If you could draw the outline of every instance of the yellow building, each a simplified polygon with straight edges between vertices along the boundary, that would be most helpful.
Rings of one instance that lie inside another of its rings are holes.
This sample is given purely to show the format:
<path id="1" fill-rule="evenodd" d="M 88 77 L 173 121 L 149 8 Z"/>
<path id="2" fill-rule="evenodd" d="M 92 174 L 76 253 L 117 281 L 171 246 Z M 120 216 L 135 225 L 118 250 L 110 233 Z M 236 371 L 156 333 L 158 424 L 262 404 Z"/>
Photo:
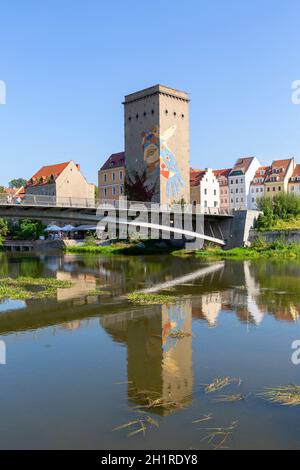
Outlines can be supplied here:
<path id="1" fill-rule="evenodd" d="M 101 168 L 98 173 L 98 180 L 99 196 L 100 200 L 106 199 L 107 200 L 118 200 L 120 196 L 124 195 L 125 166 L 125 153 L 120 151 L 119 153 L 115 153 L 110 156 Z"/>
<path id="2" fill-rule="evenodd" d="M 273 197 L 277 194 L 288 191 L 288 185 L 296 166 L 294 158 L 287 159 L 279 160 L 274 160 L 266 176 L 264 183 L 265 195 Z"/>

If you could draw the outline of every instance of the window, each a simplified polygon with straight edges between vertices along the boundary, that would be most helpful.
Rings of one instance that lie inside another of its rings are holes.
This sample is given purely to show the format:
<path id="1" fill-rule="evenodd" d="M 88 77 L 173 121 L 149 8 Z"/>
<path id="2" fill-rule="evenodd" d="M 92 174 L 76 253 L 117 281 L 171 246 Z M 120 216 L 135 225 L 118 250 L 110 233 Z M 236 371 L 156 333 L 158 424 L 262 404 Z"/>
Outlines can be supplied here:
<path id="1" fill-rule="evenodd" d="M 177 114 L 177 113 L 175 111 L 173 114 L 175 118 Z"/>
<path id="2" fill-rule="evenodd" d="M 107 180 L 107 175 L 106 172 L 103 176 L 103 179 L 105 183 Z"/>
<path id="3" fill-rule="evenodd" d="M 143 116 L 145 117 L 147 114 L 144 110 Z"/>
<path id="4" fill-rule="evenodd" d="M 281 186 L 279 186 L 278 189 L 278 191 L 281 191 Z"/>
<path id="5" fill-rule="evenodd" d="M 238 184 L 238 179 L 236 179 L 236 184 Z"/>
<path id="6" fill-rule="evenodd" d="M 205 188 L 204 190 L 204 194 L 207 195 L 207 189 Z"/>
<path id="7" fill-rule="evenodd" d="M 114 185 L 112 188 L 112 195 L 115 195 L 116 193 L 116 189 Z"/>
<path id="8" fill-rule="evenodd" d="M 112 176 L 112 180 L 115 181 L 115 173 L 113 171 Z"/>
<path id="9" fill-rule="evenodd" d="M 184 119 L 184 114 L 181 114 L 181 118 Z"/>
<path id="10" fill-rule="evenodd" d="M 237 204 L 239 201 L 237 197 L 236 200 Z"/>
<path id="11" fill-rule="evenodd" d="M 294 191 L 294 186 L 291 186 L 291 191 Z"/>
<path id="12" fill-rule="evenodd" d="M 214 193 L 215 197 L 217 193 L 216 189 L 215 188 Z"/>
<path id="13" fill-rule="evenodd" d="M 136 114 L 136 119 L 140 118 L 139 117 L 139 114 Z"/>
<path id="14" fill-rule="evenodd" d="M 196 206 L 197 202 L 195 199 L 193 202 L 193 206 Z"/>
<path id="15" fill-rule="evenodd" d="M 255 201 L 255 198 L 252 198 L 252 203 L 256 202 Z"/>
<path id="16" fill-rule="evenodd" d="M 270 188 L 268 186 L 267 191 L 268 192 L 270 192 Z"/>
<path id="17" fill-rule="evenodd" d="M 151 112 L 152 116 L 154 113 L 154 109 L 152 109 Z"/>
<path id="18" fill-rule="evenodd" d="M 168 114 L 168 110 L 166 108 L 165 112 L 166 116 Z M 195 201 L 194 200 L 194 202 L 195 202 Z"/>
<path id="19" fill-rule="evenodd" d="M 243 202 L 243 198 L 241 198 L 241 202 Z"/>
<path id="20" fill-rule="evenodd" d="M 214 201 L 214 207 L 217 207 L 217 201 Z"/>
<path id="21" fill-rule="evenodd" d="M 104 196 L 108 195 L 107 194 L 107 188 L 105 187 L 103 188 Z"/>
<path id="22" fill-rule="evenodd" d="M 129 116 L 128 120 L 131 121 L 131 116 Z"/>
<path id="23" fill-rule="evenodd" d="M 207 201 L 205 199 L 204 203 L 204 207 L 207 207 Z"/>
<path id="24" fill-rule="evenodd" d="M 273 187 L 273 192 L 277 190 L 275 189 L 277 188 Z"/>
<path id="25" fill-rule="evenodd" d="M 119 175 L 120 180 L 124 179 L 123 178 L 123 172 L 121 171 L 120 170 Z"/>
<path id="26" fill-rule="evenodd" d="M 120 185 L 120 194 L 123 194 L 123 185 Z"/>
<path id="27" fill-rule="evenodd" d="M 238 188 L 236 188 L 236 193 L 238 193 Z"/>

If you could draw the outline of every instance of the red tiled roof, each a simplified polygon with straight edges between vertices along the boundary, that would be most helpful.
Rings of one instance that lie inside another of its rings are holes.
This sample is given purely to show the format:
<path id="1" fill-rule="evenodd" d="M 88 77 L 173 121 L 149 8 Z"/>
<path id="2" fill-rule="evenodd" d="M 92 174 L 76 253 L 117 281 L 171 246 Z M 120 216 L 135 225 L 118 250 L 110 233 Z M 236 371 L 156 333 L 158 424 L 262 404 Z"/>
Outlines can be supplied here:
<path id="1" fill-rule="evenodd" d="M 297 164 L 295 167 L 294 171 L 291 178 L 294 178 L 298 177 L 299 179 L 300 175 L 300 164 Z M 290 179 L 290 182 L 293 182 L 292 179 Z M 298 182 L 300 181 L 298 180 L 297 180 Z"/>
<path id="2" fill-rule="evenodd" d="M 27 186 L 40 185 L 49 183 L 50 178 L 54 182 L 70 163 L 70 161 L 62 163 L 47 166 L 43 166 L 38 172 L 33 175 L 31 179 L 27 182 Z"/>
<path id="3" fill-rule="evenodd" d="M 262 179 L 265 180 L 271 168 L 270 166 L 262 166 L 258 168 L 254 176 L 252 182 L 251 180 L 251 185 L 255 186 L 256 185 L 263 185 L 264 181 L 262 182 L 255 182 L 255 178 L 256 179 L 264 178 Z M 262 171 L 264 171 L 264 174 L 261 174 Z"/>
<path id="4" fill-rule="evenodd" d="M 193 186 L 198 186 L 202 178 L 206 172 L 206 170 L 190 169 L 190 185 Z"/>
<path id="5" fill-rule="evenodd" d="M 294 158 L 288 158 L 290 159 L 275 160 L 273 161 L 268 174 L 265 180 L 267 182 L 273 182 L 269 179 L 273 176 L 277 176 L 277 181 L 283 181 L 284 179 L 289 166 L 293 159 Z M 283 171 L 278 172 L 278 170 L 282 170 Z"/>
<path id="6" fill-rule="evenodd" d="M 218 178 L 222 176 L 227 177 L 228 177 L 228 176 L 232 169 L 220 169 L 216 170 L 213 170 L 213 172 L 216 178 Z"/>
<path id="7" fill-rule="evenodd" d="M 125 167 L 125 152 L 118 152 L 120 153 L 115 153 L 111 155 L 110 156 L 106 161 L 102 167 L 101 167 L 100 171 L 105 170 L 111 169 L 112 168 Z"/>

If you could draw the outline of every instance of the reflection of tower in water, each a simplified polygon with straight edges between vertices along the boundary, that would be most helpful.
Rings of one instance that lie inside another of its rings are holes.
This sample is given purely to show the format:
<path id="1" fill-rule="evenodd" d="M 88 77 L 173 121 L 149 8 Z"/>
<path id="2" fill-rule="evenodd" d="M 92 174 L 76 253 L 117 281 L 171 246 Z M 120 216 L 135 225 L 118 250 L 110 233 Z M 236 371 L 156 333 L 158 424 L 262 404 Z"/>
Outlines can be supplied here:
<path id="1" fill-rule="evenodd" d="M 128 398 L 139 406 L 151 406 L 151 410 L 160 414 L 166 414 L 191 402 L 193 379 L 192 368 L 191 301 L 186 301 L 179 304 L 161 307 L 161 312 L 153 317 L 147 318 L 141 318 L 128 324 Z"/>

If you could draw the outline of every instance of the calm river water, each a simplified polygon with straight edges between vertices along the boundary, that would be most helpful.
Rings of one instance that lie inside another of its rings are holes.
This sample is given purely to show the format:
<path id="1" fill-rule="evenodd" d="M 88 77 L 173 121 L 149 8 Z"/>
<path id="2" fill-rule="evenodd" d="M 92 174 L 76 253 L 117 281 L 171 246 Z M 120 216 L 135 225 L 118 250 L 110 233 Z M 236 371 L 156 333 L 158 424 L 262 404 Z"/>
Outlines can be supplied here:
<path id="1" fill-rule="evenodd" d="M 292 363 L 292 342 L 300 338 L 299 320 L 300 306 L 300 263 L 290 261 L 286 262 L 258 261 L 205 263 L 201 260 L 168 256 L 130 257 L 3 255 L 0 261 L 0 277 L 30 276 L 51 277 L 74 282 L 71 289 L 58 289 L 57 299 L 28 301 L 1 301 L 0 306 L 0 338 L 6 345 L 6 365 L 0 365 L 0 448 L 5 449 L 75 448 L 84 449 L 213 449 L 226 434 L 212 437 L 210 428 L 221 427 L 227 435 L 223 445 L 233 449 L 300 448 L 300 407 L 287 407 L 269 403 L 258 395 L 266 387 L 300 383 L 300 366 Z M 134 305 L 125 298 L 126 294 L 141 289 L 165 285 L 172 294 L 180 297 L 175 305 Z M 213 393 L 205 393 L 205 385 L 225 376 L 234 379 L 229 385 Z M 224 396 L 242 394 L 242 401 L 223 401 Z M 171 334 L 179 330 L 185 333 L 183 338 Z"/>

